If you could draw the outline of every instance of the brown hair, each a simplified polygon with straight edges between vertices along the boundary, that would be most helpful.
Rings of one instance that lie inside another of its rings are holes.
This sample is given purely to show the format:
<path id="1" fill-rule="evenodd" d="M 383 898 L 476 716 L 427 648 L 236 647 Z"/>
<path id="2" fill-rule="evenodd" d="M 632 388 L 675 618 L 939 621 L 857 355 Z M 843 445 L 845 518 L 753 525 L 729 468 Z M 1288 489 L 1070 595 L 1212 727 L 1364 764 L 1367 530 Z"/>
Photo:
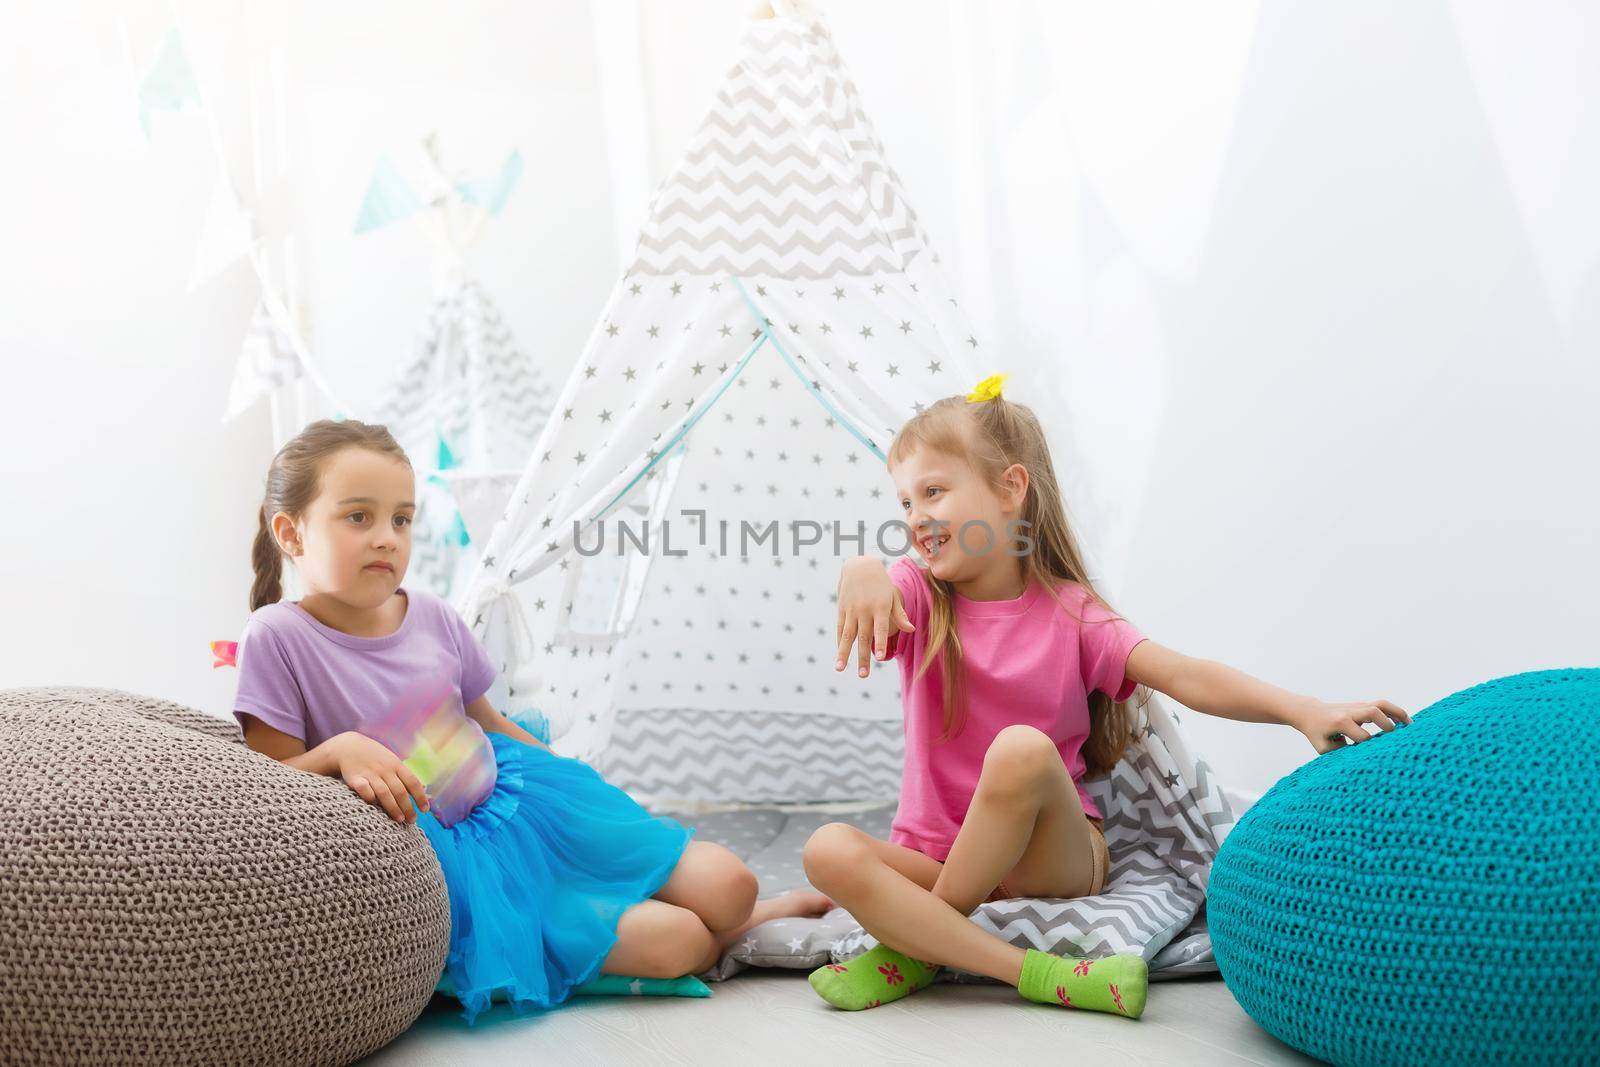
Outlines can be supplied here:
<path id="1" fill-rule="evenodd" d="M 270 517 L 281 511 L 298 520 L 318 494 L 323 461 L 345 448 L 358 447 L 394 457 L 410 466 L 409 458 L 384 426 L 351 421 L 319 420 L 311 423 L 279 450 L 269 468 L 252 551 L 252 559 L 255 576 L 248 600 L 252 611 L 282 598 L 281 569 L 283 554 L 270 528 Z"/>
<path id="2" fill-rule="evenodd" d="M 1024 466 L 1030 478 L 1022 509 L 1023 532 L 1032 542 L 1032 548 L 1020 557 L 1026 583 L 1038 582 L 1070 616 L 1056 589 L 1063 582 L 1077 583 L 1108 612 L 1115 613 L 1093 587 L 1069 524 L 1043 430 L 1031 409 L 1002 398 L 970 403 L 963 395 L 940 399 L 907 422 L 896 435 L 887 453 L 890 462 L 901 460 L 922 446 L 963 457 L 998 490 L 1002 487 L 1001 474 L 1014 463 Z M 951 585 L 921 568 L 932 595 L 926 655 L 915 676 L 919 678 L 937 661 L 940 667 L 945 710 L 943 740 L 953 737 L 964 726 L 965 710 L 961 644 L 955 626 Z M 1091 728 L 1082 750 L 1090 773 L 1105 773 L 1115 765 L 1132 737 L 1132 717 L 1127 703 L 1119 704 L 1097 689 L 1088 694 Z M 1139 686 L 1138 705 L 1148 700 L 1148 690 Z"/>

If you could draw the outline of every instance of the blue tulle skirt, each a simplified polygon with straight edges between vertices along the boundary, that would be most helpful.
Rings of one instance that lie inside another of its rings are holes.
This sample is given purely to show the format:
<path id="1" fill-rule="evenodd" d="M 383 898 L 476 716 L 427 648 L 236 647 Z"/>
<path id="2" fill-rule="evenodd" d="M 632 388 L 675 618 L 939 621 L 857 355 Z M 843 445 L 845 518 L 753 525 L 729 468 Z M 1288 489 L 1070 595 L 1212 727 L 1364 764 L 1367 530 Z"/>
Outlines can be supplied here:
<path id="1" fill-rule="evenodd" d="M 491 794 L 460 821 L 446 828 L 429 812 L 417 817 L 438 858 L 447 884 L 452 925 L 448 956 L 438 989 L 461 1001 L 468 1024 L 495 999 L 508 1000 L 518 1012 L 561 1004 L 575 987 L 595 978 L 615 942 L 618 921 L 625 910 L 657 893 L 671 875 L 694 831 L 673 820 L 652 815 L 581 760 L 566 758 L 491 731 L 498 776 Z"/>

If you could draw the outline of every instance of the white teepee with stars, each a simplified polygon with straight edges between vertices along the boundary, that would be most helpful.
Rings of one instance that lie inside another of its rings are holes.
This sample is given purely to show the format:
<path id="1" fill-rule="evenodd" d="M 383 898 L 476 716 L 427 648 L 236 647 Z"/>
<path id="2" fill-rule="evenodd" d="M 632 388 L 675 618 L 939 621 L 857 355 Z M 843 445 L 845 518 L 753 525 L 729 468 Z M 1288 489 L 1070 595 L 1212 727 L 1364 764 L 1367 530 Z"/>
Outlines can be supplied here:
<path id="1" fill-rule="evenodd" d="M 487 544 L 476 577 L 457 603 L 503 668 L 496 700 L 515 715 L 534 707 L 548 717 L 558 752 L 596 761 L 614 781 L 645 797 L 704 800 L 819 800 L 893 796 L 901 769 L 898 670 L 878 668 L 868 680 L 832 671 L 836 583 L 844 557 L 901 552 L 898 513 L 882 455 L 899 425 L 938 397 L 967 392 L 989 370 L 907 199 L 820 19 L 806 13 L 754 21 L 706 119 L 656 196 L 633 261 L 615 290 Z"/>

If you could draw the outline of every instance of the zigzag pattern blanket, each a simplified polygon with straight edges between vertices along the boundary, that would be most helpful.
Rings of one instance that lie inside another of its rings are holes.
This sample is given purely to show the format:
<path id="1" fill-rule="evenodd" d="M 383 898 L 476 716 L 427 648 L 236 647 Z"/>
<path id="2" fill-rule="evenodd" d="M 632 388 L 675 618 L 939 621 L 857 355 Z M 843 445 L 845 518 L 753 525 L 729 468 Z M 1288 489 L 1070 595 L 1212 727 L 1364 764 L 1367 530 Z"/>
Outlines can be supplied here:
<path id="1" fill-rule="evenodd" d="M 1143 955 L 1155 979 L 1216 971 L 1203 909 L 1210 866 L 1236 815 L 1205 763 L 1193 759 L 1179 734 L 1176 715 L 1155 698 L 1144 709 L 1139 734 L 1111 774 L 1087 781 L 1085 785 L 1105 815 L 1110 868 L 1104 893 L 1067 900 L 1025 898 L 981 904 L 972 920 L 1014 944 L 1060 954 L 1099 956 L 1123 952 Z M 806 885 L 799 858 L 806 839 L 815 828 L 828 821 L 848 821 L 877 836 L 886 837 L 893 808 L 880 806 L 852 814 L 766 809 L 681 818 L 698 826 L 700 838 L 725 843 L 749 862 L 761 878 L 763 896 Z M 726 978 L 748 966 L 810 967 L 851 958 L 877 943 L 841 908 L 820 920 L 790 919 L 767 923 L 731 949 L 707 978 Z M 955 981 L 974 977 L 952 973 Z"/>

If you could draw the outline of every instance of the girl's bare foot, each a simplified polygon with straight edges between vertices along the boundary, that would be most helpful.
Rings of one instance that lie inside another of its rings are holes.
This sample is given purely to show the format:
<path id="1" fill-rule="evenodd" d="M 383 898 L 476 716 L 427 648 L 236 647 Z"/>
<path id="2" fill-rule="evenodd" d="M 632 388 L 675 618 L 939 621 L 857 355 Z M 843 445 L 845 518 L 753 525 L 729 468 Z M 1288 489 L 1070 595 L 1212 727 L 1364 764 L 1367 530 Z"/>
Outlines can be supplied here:
<path id="1" fill-rule="evenodd" d="M 772 919 L 798 917 L 819 918 L 836 907 L 835 903 L 823 894 L 808 890 L 794 890 L 776 897 L 757 901 L 752 916 L 753 922 L 764 922 Z"/>
<path id="2" fill-rule="evenodd" d="M 826 895 L 806 890 L 795 890 L 778 896 L 757 901 L 747 922 L 734 931 L 722 934 L 719 938 L 719 943 L 724 949 L 744 937 L 749 930 L 771 920 L 790 918 L 819 918 L 837 906 Z"/>

